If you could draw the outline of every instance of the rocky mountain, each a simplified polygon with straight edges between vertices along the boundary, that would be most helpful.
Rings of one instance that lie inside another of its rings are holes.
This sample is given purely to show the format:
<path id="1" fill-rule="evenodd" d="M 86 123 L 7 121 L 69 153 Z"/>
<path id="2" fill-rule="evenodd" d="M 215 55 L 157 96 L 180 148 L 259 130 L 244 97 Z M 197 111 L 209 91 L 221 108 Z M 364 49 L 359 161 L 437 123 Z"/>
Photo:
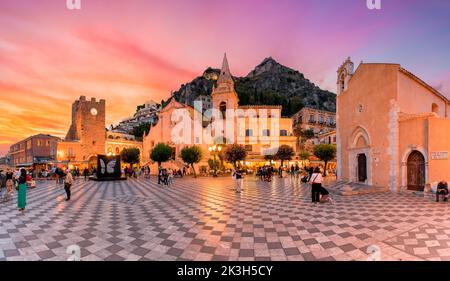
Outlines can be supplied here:
<path id="1" fill-rule="evenodd" d="M 270 57 L 265 59 L 253 70 L 246 77 L 234 77 L 236 90 L 240 100 L 239 105 L 283 105 L 283 116 L 291 116 L 305 106 L 335 112 L 336 108 L 336 95 L 331 92 L 323 90 L 310 81 L 301 73 L 278 63 Z M 193 102 L 199 95 L 210 95 L 214 84 L 221 70 L 219 69 L 208 68 L 203 74 L 189 83 L 182 85 L 179 90 L 173 93 L 171 97 L 182 103 L 187 103 L 193 106 Z"/>

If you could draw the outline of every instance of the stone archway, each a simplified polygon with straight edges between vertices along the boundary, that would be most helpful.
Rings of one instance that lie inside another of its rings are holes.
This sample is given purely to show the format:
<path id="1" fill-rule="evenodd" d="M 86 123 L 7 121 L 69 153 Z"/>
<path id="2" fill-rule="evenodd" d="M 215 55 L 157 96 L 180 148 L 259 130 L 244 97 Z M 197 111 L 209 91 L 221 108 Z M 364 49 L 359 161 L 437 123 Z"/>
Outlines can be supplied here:
<path id="1" fill-rule="evenodd" d="M 219 110 L 223 119 L 226 119 L 227 103 L 226 101 L 222 101 L 219 105 Z"/>
<path id="2" fill-rule="evenodd" d="M 425 158 L 423 154 L 415 150 L 409 156 L 407 162 L 407 182 L 408 190 L 419 191 L 423 191 L 425 186 Z"/>
<path id="3" fill-rule="evenodd" d="M 401 190 L 416 191 L 423 191 L 426 183 L 428 183 L 428 165 L 427 150 L 421 146 L 417 146 L 411 145 L 408 149 L 404 151 L 402 158 L 401 167 Z"/>
<path id="4" fill-rule="evenodd" d="M 97 161 L 98 157 L 95 155 L 93 155 L 88 158 L 88 169 L 90 170 L 97 169 Z"/>
<path id="5" fill-rule="evenodd" d="M 370 138 L 367 132 L 367 130 L 362 127 L 358 127 L 353 133 L 352 136 L 349 151 L 349 168 L 350 181 L 370 185 L 372 184 L 372 172 L 370 143 Z"/>

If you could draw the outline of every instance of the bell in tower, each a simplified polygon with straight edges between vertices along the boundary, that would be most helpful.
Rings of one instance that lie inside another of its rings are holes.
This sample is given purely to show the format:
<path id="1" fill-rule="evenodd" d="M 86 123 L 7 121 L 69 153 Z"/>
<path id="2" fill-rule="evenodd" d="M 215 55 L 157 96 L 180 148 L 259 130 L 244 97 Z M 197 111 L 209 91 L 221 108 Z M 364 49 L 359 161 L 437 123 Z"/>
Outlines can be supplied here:
<path id="1" fill-rule="evenodd" d="M 347 90 L 349 81 L 353 75 L 354 71 L 354 64 L 351 60 L 349 56 L 344 63 L 340 66 L 337 72 L 337 94 L 339 95 L 343 93 Z"/>

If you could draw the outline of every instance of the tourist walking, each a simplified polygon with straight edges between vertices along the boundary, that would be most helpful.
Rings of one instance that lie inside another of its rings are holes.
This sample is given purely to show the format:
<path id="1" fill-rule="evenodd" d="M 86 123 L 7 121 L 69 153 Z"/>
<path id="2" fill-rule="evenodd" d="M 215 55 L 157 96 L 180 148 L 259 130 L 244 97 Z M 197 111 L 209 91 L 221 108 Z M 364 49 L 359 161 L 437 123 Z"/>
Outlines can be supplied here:
<path id="1" fill-rule="evenodd" d="M 314 168 L 311 166 L 310 168 L 309 166 L 308 172 L 309 178 L 308 176 L 308 181 L 312 180 L 311 179 L 311 175 L 312 176 L 314 172 Z"/>
<path id="2" fill-rule="evenodd" d="M 295 177 L 298 181 L 300 172 L 300 168 L 298 164 L 298 163 L 296 163 L 295 168 Z"/>
<path id="3" fill-rule="evenodd" d="M 26 206 L 26 199 L 27 187 L 26 182 L 27 174 L 25 169 L 21 169 L 20 171 L 20 175 L 18 179 L 18 209 L 24 214 Z"/>
<path id="4" fill-rule="evenodd" d="M 236 185 L 236 191 L 237 193 L 241 193 L 243 177 L 242 172 L 240 169 L 236 169 L 233 174 L 233 177 L 235 181 Z"/>
<path id="5" fill-rule="evenodd" d="M 6 192 L 3 197 L 4 201 L 8 201 L 11 197 L 13 192 L 14 182 L 14 174 L 8 167 L 6 174 L 5 173 L 6 181 Z"/>
<path id="6" fill-rule="evenodd" d="M 3 170 L 0 170 L 0 195 L 2 195 L 3 191 L 4 188 L 6 191 L 6 175 L 3 175 Z"/>
<path id="7" fill-rule="evenodd" d="M 310 182 L 312 186 L 311 190 L 312 202 L 312 203 L 316 203 L 320 202 L 320 194 L 322 187 L 322 175 L 319 167 L 316 167 L 313 173 L 310 178 Z"/>
<path id="8" fill-rule="evenodd" d="M 85 168 L 83 171 L 84 180 L 87 181 L 88 180 L 89 172 L 88 168 Z"/>
<path id="9" fill-rule="evenodd" d="M 168 184 L 170 187 L 173 183 L 174 174 L 172 169 L 170 167 L 168 170 Z"/>
<path id="10" fill-rule="evenodd" d="M 158 167 L 158 174 L 157 178 L 158 180 L 158 184 L 161 184 L 162 178 L 162 168 L 160 167 Z"/>
<path id="11" fill-rule="evenodd" d="M 74 181 L 72 175 L 68 169 L 64 181 L 64 187 L 66 194 L 66 201 L 69 201 L 71 197 L 71 188 L 73 184 Z"/>

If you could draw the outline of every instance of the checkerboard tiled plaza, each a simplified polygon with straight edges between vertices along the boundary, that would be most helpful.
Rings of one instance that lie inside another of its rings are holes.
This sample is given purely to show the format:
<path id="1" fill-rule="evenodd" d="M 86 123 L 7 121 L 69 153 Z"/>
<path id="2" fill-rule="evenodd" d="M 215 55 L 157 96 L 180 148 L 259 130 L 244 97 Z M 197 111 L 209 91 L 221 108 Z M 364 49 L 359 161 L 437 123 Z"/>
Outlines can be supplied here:
<path id="1" fill-rule="evenodd" d="M 233 184 L 231 178 L 176 179 L 174 186 L 162 188 L 155 183 L 155 179 L 100 183 L 78 180 L 73 187 L 73 198 L 69 203 L 65 202 L 64 189 L 53 182 L 39 182 L 37 188 L 28 192 L 28 209 L 24 216 L 17 211 L 15 194 L 13 201 L 0 204 L 0 260 L 67 260 L 69 256 L 66 251 L 70 245 L 78 245 L 81 249 L 81 260 L 299 260 L 368 260 L 367 248 L 372 244 L 381 249 L 381 260 L 450 260 L 450 220 L 449 205 L 411 194 L 375 194 L 359 197 L 335 197 L 335 205 L 311 205 L 307 187 L 285 180 L 276 179 L 273 183 L 263 183 L 248 177 L 242 194 L 237 194 L 232 190 Z"/>

